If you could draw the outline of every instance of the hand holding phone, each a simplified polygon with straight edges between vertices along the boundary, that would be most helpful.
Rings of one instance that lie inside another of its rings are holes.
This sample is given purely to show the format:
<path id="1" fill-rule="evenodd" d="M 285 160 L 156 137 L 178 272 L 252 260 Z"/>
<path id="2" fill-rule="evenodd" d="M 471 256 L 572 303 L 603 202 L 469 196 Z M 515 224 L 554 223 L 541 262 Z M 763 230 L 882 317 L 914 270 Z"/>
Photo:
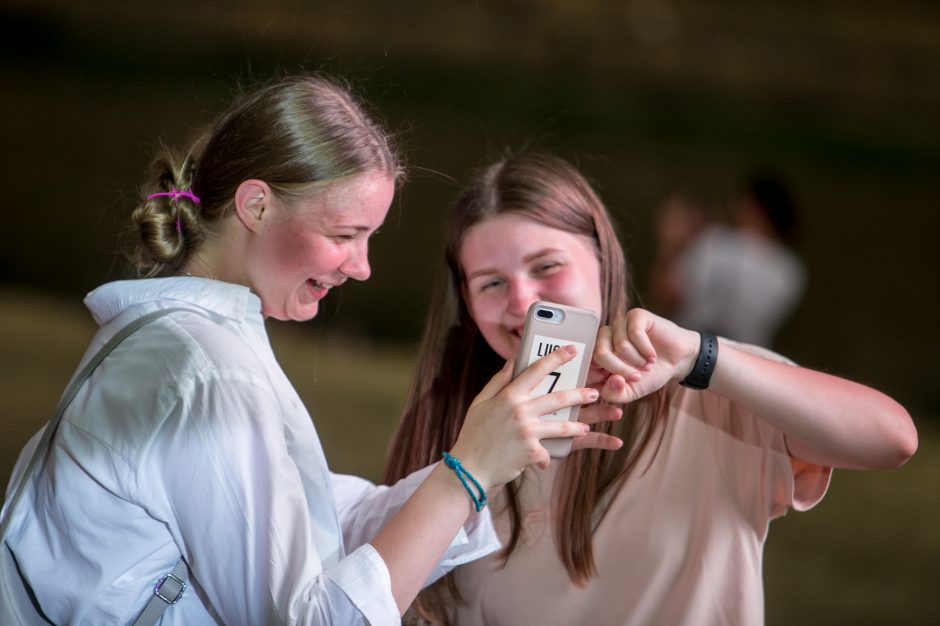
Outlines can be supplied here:
<path id="1" fill-rule="evenodd" d="M 578 352 L 574 358 L 550 373 L 532 393 L 533 397 L 557 391 L 583 387 L 587 378 L 599 324 L 599 318 L 593 311 L 544 301 L 537 301 L 529 307 L 514 373 L 514 378 L 539 358 L 565 345 L 574 345 Z M 553 458 L 565 458 L 570 451 L 571 438 L 542 439 L 542 444 Z M 577 420 L 580 406 L 562 408 L 551 414 L 542 416 L 542 420 Z"/>

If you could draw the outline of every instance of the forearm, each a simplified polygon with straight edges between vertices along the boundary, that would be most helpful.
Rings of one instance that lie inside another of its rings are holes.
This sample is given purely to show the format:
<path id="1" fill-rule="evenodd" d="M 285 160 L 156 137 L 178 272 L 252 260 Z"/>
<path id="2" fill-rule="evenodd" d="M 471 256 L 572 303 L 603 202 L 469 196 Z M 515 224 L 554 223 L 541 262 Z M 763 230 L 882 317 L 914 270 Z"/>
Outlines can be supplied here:
<path id="1" fill-rule="evenodd" d="M 917 435 L 912 420 L 905 409 L 888 396 L 864 385 L 816 371 L 766 359 L 743 351 L 726 342 L 721 342 L 717 361 L 710 385 L 711 390 L 750 409 L 784 433 L 790 453 L 800 459 L 829 466 L 866 469 L 888 468 L 902 465 L 917 449 Z"/>
<path id="2" fill-rule="evenodd" d="M 470 499 L 454 472 L 441 463 L 430 474 L 399 511 L 371 542 L 386 563 L 391 577 L 392 593 L 402 614 L 408 608 L 459 530 L 474 510 Z"/>

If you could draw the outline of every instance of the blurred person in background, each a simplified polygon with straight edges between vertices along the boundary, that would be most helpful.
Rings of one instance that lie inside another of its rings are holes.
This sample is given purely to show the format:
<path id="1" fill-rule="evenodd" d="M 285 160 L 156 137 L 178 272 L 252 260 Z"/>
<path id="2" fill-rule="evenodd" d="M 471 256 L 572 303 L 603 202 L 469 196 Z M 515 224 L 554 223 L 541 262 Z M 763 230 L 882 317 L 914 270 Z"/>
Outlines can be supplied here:
<path id="1" fill-rule="evenodd" d="M 797 230 L 797 209 L 790 188 L 778 177 L 758 173 L 748 178 L 733 206 L 733 225 L 715 224 L 699 230 L 670 266 L 672 273 L 661 277 L 659 290 L 668 293 L 664 298 L 670 305 L 676 322 L 688 328 L 708 331 L 724 337 L 769 348 L 781 327 L 797 307 L 805 288 L 806 272 L 802 261 L 790 246 Z"/>
<path id="2" fill-rule="evenodd" d="M 670 194 L 655 212 L 654 221 L 655 253 L 650 271 L 649 290 L 650 308 L 668 318 L 674 317 L 678 304 L 678 289 L 674 282 L 678 276 L 676 265 L 690 244 L 713 220 L 710 210 L 702 200 L 686 192 L 679 191 Z"/>
<path id="3" fill-rule="evenodd" d="M 201 148 L 183 156 L 167 148 L 155 159 L 134 213 L 137 279 L 108 283 L 94 290 L 84 301 L 100 327 L 83 362 L 130 322 L 162 310 L 173 309 L 128 337 L 100 364 L 69 405 L 38 472 L 31 475 L 12 514 L 4 546 L 17 563 L 2 575 L 23 578 L 45 615 L 58 624 L 396 624 L 422 585 L 457 564 L 498 549 L 486 503 L 486 490 L 516 477 L 529 463 L 545 467 L 549 460 L 540 438 L 573 436 L 587 446 L 586 424 L 541 422 L 538 415 L 598 398 L 596 389 L 577 389 L 530 400 L 528 392 L 552 370 L 573 357 L 570 350 L 554 351 L 511 382 L 511 368 L 498 371 L 468 406 L 465 425 L 448 450 L 447 462 L 430 464 L 391 487 L 377 487 L 361 479 L 331 474 L 311 418 L 277 361 L 265 332 L 265 318 L 304 321 L 316 316 L 320 301 L 344 281 L 369 278 L 368 243 L 385 218 L 403 170 L 387 133 L 341 83 L 314 75 L 279 79 L 239 98 L 216 122 Z M 21 453 L 10 483 L 16 485 L 41 438 L 37 433 Z"/>
<path id="4" fill-rule="evenodd" d="M 827 491 L 833 467 L 868 469 L 899 467 L 917 450 L 917 434 L 908 412 L 891 398 L 869 387 L 797 366 L 769 350 L 690 330 L 631 304 L 628 293 L 631 275 L 609 214 L 587 180 L 563 159 L 539 153 L 519 153 L 487 166 L 464 190 L 451 214 L 446 237 L 445 272 L 430 310 L 412 384 L 389 456 L 385 479 L 391 484 L 435 459 L 455 441 L 468 405 L 490 377 L 516 356 L 527 310 L 537 299 L 591 309 L 602 319 L 589 383 L 601 391 L 602 401 L 589 407 L 596 449 L 575 452 L 544 470 L 530 468 L 494 497 L 495 526 L 504 545 L 503 552 L 463 565 L 420 595 L 406 622 L 476 624 L 631 624 L 642 625 L 759 624 L 763 622 L 762 558 L 769 522 L 792 508 L 801 512 L 817 504 Z"/>

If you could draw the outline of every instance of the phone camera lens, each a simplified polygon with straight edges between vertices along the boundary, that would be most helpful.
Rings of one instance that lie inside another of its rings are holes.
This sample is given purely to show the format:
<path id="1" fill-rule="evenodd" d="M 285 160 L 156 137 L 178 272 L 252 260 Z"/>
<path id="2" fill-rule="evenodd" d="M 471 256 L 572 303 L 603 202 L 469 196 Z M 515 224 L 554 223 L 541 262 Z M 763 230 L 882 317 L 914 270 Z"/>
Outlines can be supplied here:
<path id="1" fill-rule="evenodd" d="M 552 312 L 548 310 L 541 309 L 536 312 L 536 314 L 539 318 L 546 319 L 550 319 L 554 316 Z"/>

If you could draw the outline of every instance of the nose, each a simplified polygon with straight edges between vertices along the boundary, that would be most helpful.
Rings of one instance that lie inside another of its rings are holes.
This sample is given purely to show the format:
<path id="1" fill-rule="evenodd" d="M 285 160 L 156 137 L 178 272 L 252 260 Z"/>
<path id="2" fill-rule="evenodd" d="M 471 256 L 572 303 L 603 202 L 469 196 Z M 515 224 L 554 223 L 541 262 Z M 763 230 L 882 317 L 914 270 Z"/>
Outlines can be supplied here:
<path id="1" fill-rule="evenodd" d="M 526 314 L 530 305 L 539 299 L 538 293 L 534 286 L 528 280 L 522 279 L 515 279 L 509 281 L 507 288 L 507 313 L 516 317 L 524 317 Z"/>
<path id="2" fill-rule="evenodd" d="M 368 244 L 364 242 L 354 247 L 350 252 L 345 262 L 341 265 L 340 270 L 343 274 L 355 280 L 364 281 L 368 279 L 372 273 L 368 259 Z"/>

